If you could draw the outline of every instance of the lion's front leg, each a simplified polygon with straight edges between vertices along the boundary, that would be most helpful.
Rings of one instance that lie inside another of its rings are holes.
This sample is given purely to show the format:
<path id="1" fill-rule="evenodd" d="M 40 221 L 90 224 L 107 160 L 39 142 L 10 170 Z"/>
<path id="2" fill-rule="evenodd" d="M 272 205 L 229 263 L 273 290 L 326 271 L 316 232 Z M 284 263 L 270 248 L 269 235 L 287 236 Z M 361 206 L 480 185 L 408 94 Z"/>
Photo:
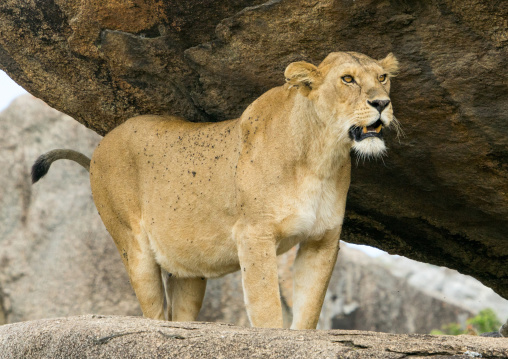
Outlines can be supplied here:
<path id="1" fill-rule="evenodd" d="M 317 325 L 329 281 L 336 261 L 339 248 L 340 227 L 338 229 L 328 232 L 320 240 L 308 240 L 301 243 L 297 255 L 294 265 L 293 296 L 293 321 L 290 329 L 315 329 Z"/>
<path id="2" fill-rule="evenodd" d="M 260 234 L 256 230 L 240 230 L 235 234 L 236 239 L 241 270 L 245 303 L 249 319 L 252 325 L 256 327 L 263 327 L 282 328 L 283 322 L 278 278 L 275 241 L 273 236 Z"/>

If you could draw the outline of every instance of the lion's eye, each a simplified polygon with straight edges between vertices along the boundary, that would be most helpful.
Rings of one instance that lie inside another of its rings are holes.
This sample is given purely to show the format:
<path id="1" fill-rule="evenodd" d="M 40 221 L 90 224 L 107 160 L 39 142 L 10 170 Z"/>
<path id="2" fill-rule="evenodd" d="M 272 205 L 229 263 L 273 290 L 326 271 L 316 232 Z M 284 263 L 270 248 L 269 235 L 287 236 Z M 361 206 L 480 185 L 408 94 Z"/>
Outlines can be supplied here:
<path id="1" fill-rule="evenodd" d="M 385 82 L 387 78 L 387 75 L 385 74 L 381 75 L 380 75 L 378 79 L 379 79 L 380 82 Z"/>
<path id="2" fill-rule="evenodd" d="M 350 75 L 346 75 L 342 77 L 342 80 L 346 83 L 353 83 L 355 82 L 354 78 Z"/>

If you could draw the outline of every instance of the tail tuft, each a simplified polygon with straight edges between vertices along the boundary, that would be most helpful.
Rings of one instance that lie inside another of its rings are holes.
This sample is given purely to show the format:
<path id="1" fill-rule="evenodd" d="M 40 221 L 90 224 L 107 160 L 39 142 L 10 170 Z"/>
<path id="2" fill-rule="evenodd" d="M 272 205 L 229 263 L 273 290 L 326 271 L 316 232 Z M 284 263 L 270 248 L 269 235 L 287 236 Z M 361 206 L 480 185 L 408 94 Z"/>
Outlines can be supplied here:
<path id="1" fill-rule="evenodd" d="M 51 161 L 48 161 L 46 155 L 41 155 L 36 161 L 32 167 L 31 172 L 32 184 L 36 183 L 37 181 L 47 174 L 51 165 Z"/>

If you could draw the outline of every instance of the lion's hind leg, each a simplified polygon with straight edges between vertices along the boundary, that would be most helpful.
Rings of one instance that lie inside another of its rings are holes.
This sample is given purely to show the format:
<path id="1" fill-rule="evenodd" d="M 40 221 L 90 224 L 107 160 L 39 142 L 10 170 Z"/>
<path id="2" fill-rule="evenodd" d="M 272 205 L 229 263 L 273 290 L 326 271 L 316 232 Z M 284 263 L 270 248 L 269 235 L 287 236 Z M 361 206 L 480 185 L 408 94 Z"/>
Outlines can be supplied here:
<path id="1" fill-rule="evenodd" d="M 195 321 L 201 308 L 205 292 L 207 282 L 205 278 L 176 278 L 170 273 L 165 273 L 163 271 L 166 294 L 167 306 L 167 314 L 168 320 L 177 321 Z"/>
<path id="2" fill-rule="evenodd" d="M 149 244 L 147 235 L 142 230 L 140 234 L 135 234 L 124 226 L 121 231 L 117 226 L 114 231 L 110 231 L 114 239 L 128 273 L 131 283 L 141 308 L 144 317 L 160 320 L 164 320 L 164 294 L 161 273 L 161 269 Z M 119 237 L 123 241 L 118 241 Z"/>
<path id="3" fill-rule="evenodd" d="M 131 283 L 141 307 L 144 316 L 153 319 L 164 320 L 164 295 L 160 273 L 160 266 L 157 264 L 151 251 L 148 253 L 137 253 L 129 264 L 129 275 Z"/>

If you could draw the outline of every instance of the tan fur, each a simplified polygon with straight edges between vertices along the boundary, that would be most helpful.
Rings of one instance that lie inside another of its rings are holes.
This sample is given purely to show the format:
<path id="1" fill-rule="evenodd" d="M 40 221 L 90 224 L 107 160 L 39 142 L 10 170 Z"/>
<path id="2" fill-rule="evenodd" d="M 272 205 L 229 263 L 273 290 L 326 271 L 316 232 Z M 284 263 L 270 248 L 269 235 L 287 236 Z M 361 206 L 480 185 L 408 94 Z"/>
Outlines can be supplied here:
<path id="1" fill-rule="evenodd" d="M 239 119 L 218 123 L 195 124 L 174 117 L 142 116 L 131 119 L 113 130 L 103 139 L 93 155 L 90 170 L 91 185 L 96 206 L 120 253 L 145 316 L 164 320 L 164 279 L 166 286 L 169 320 L 194 320 L 200 309 L 207 278 L 215 278 L 241 269 L 247 311 L 253 327 L 282 327 L 282 315 L 277 272 L 276 256 L 299 244 L 299 249 L 294 268 L 294 311 L 292 329 L 316 328 L 325 293 L 339 248 L 339 239 L 350 180 L 350 151 L 354 143 L 347 133 L 351 126 L 366 126 L 376 121 L 380 114 L 367 104 L 367 100 L 388 99 L 389 83 L 381 84 L 377 77 L 385 73 L 392 74 L 398 65 L 392 54 L 379 62 L 358 53 L 331 53 L 319 67 L 302 62 L 289 65 L 285 73 L 288 84 L 268 91 L 249 106 Z M 381 114 L 387 127 L 393 118 L 391 104 Z M 340 78 L 346 74 L 356 77 L 357 85 L 345 84 Z M 378 155 L 378 146 L 369 146 L 370 155 Z M 161 278 L 161 269 L 170 273 Z"/>

